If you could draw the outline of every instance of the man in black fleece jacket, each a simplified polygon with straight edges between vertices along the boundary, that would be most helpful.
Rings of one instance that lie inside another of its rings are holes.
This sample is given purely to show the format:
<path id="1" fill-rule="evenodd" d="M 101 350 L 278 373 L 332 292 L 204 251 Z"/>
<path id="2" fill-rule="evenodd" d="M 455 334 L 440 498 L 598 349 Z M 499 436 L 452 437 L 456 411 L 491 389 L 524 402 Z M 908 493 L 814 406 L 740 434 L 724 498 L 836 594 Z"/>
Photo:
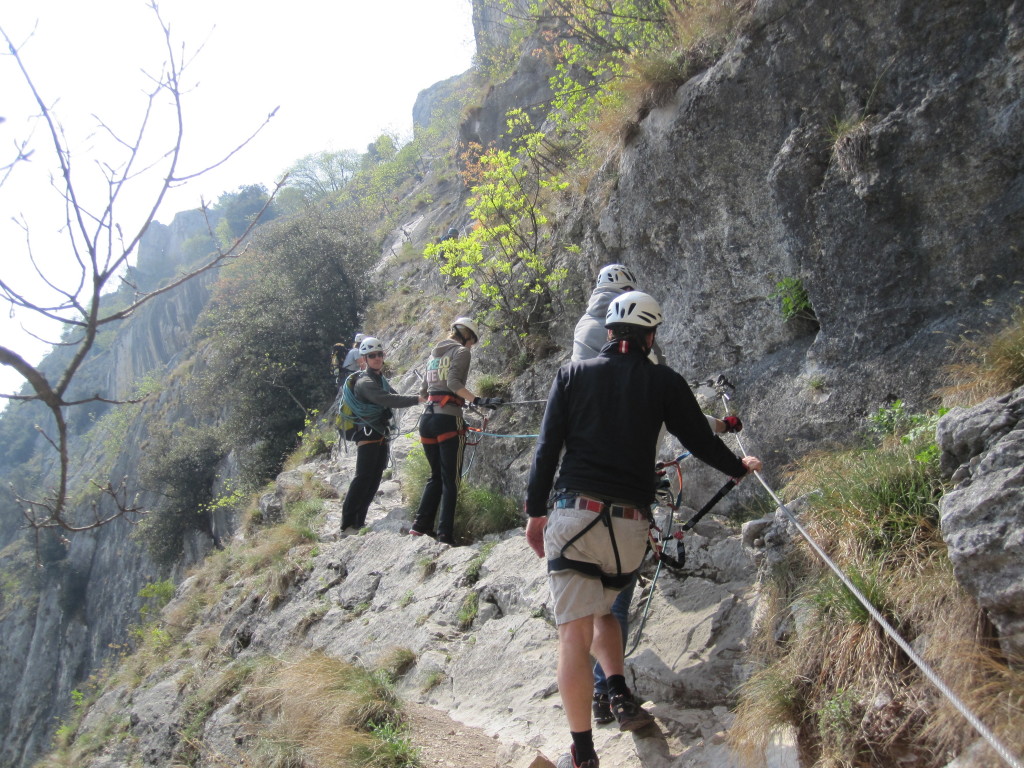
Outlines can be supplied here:
<path id="1" fill-rule="evenodd" d="M 653 474 L 660 428 L 664 425 L 695 457 L 737 479 L 762 467 L 757 457 L 737 457 L 711 430 L 685 378 L 666 366 L 652 364 L 647 358 L 663 316 L 659 304 L 647 294 L 635 291 L 618 296 L 609 306 L 606 321 L 609 342 L 596 358 L 562 366 L 551 387 L 528 483 L 526 509 L 529 519 L 525 537 L 539 557 L 548 557 L 549 579 L 559 637 L 558 684 L 573 740 L 571 751 L 559 759 L 557 768 L 599 768 L 593 742 L 590 716 L 593 685 L 590 661 L 591 650 L 608 675 L 611 707 L 622 730 L 636 730 L 653 722 L 653 718 L 635 702 L 625 683 L 621 630 L 609 610 L 617 594 L 641 563 L 647 543 L 649 509 L 654 500 Z M 556 493 L 550 516 L 548 510 L 552 488 Z"/>

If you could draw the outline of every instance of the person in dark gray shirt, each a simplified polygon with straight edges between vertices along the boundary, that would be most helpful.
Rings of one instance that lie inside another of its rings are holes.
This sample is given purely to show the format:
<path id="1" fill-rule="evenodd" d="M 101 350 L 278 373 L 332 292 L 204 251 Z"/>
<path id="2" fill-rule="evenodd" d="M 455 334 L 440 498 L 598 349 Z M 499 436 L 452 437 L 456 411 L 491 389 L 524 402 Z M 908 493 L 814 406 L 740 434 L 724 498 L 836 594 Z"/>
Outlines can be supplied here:
<path id="1" fill-rule="evenodd" d="M 352 389 L 354 410 L 360 422 L 355 473 L 343 502 L 341 528 L 342 535 L 356 533 L 364 526 L 370 503 L 376 494 L 388 461 L 391 432 L 392 409 L 409 407 L 424 402 L 424 398 L 414 395 L 401 395 L 394 392 L 383 373 L 385 351 L 382 342 L 374 337 L 364 337 L 359 346 L 360 357 L 365 361 L 366 368 L 357 375 Z"/>

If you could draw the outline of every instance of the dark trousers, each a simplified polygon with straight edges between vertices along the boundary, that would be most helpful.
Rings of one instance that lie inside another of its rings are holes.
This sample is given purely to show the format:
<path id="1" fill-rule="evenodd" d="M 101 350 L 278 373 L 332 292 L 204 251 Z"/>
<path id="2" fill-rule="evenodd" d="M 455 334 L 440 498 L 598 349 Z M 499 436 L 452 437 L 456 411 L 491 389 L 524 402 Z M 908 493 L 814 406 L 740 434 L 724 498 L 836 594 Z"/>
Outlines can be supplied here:
<path id="1" fill-rule="evenodd" d="M 431 534 L 434 529 L 434 522 L 440 505 L 440 515 L 436 532 L 439 540 L 453 542 L 455 509 L 460 482 L 465 442 L 464 423 L 461 418 L 446 414 L 425 413 L 420 420 L 420 433 L 424 451 L 431 470 L 431 475 L 425 486 L 412 528 L 421 533 Z"/>
<path id="2" fill-rule="evenodd" d="M 365 524 L 366 516 L 370 504 L 379 489 L 383 473 L 388 463 L 388 443 L 385 439 L 375 442 L 367 442 L 358 445 L 355 472 L 345 497 L 342 509 L 341 530 L 351 527 L 362 528 Z"/>

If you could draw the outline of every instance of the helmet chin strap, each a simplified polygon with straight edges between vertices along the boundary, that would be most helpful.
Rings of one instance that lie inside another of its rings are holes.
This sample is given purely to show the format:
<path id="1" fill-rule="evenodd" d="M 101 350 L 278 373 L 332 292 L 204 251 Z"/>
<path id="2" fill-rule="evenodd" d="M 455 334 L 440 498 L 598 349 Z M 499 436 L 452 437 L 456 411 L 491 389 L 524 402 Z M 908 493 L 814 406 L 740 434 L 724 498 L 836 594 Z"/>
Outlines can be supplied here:
<path id="1" fill-rule="evenodd" d="M 647 355 L 651 352 L 656 334 L 656 327 L 647 329 L 641 332 L 637 331 L 631 331 L 626 335 L 615 338 L 610 330 L 608 334 L 608 341 L 616 341 L 618 352 L 622 354 L 628 353 L 630 349 L 630 342 L 635 340 L 643 354 Z"/>

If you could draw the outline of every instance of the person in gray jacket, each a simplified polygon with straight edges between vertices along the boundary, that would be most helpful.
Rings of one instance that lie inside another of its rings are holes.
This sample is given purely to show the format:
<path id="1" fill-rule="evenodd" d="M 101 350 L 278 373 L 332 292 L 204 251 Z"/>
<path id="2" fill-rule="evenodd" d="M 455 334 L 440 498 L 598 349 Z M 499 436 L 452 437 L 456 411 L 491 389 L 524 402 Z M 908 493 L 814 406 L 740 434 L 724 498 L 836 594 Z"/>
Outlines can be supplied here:
<path id="1" fill-rule="evenodd" d="M 420 438 L 431 472 L 423 492 L 410 534 L 435 536 L 440 543 L 454 544 L 454 519 L 466 438 L 462 409 L 467 403 L 492 409 L 504 402 L 498 398 L 480 398 L 468 389 L 467 383 L 471 361 L 471 348 L 479 341 L 477 325 L 470 317 L 459 317 L 453 322 L 451 335 L 437 344 L 432 351 L 421 388 L 421 396 L 428 400 L 419 425 Z M 440 514 L 435 535 L 434 526 L 440 507 Z"/>
<path id="2" fill-rule="evenodd" d="M 392 436 L 392 409 L 409 407 L 424 402 L 424 398 L 416 395 L 402 395 L 395 393 L 383 373 L 385 351 L 382 342 L 377 338 L 364 336 L 358 348 L 366 370 L 359 372 L 352 387 L 353 411 L 358 413 L 360 423 L 355 473 L 344 499 L 342 510 L 341 531 L 342 536 L 358 532 L 365 524 L 368 508 L 378 489 L 389 458 L 389 440 Z"/>
<path id="3" fill-rule="evenodd" d="M 637 290 L 637 281 L 631 270 L 620 264 L 611 264 L 603 267 L 599 272 L 595 287 L 589 299 L 587 310 L 579 320 L 574 330 L 573 353 L 571 358 L 573 362 L 596 357 L 607 342 L 605 324 L 605 316 L 609 305 L 614 298 L 628 291 Z"/>
<path id="4" fill-rule="evenodd" d="M 360 350 L 360 345 L 368 337 L 362 333 L 358 333 L 355 337 L 353 346 L 347 353 L 341 367 L 339 374 L 339 387 L 352 374 L 366 369 L 365 359 Z"/>

